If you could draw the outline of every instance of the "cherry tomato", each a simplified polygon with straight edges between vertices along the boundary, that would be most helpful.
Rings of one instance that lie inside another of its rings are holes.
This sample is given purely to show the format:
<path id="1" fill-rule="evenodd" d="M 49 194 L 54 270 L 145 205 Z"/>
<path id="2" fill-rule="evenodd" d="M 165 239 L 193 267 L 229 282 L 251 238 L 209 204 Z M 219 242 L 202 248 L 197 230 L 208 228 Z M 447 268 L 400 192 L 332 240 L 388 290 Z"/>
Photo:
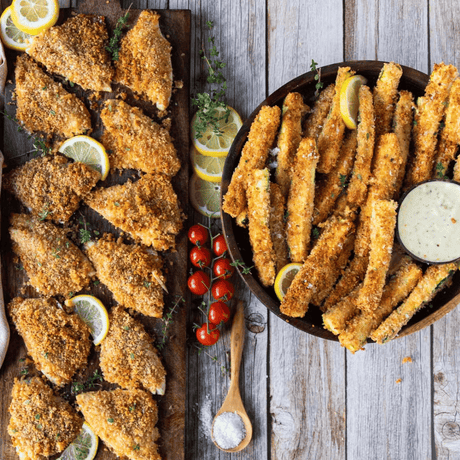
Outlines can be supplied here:
<path id="1" fill-rule="evenodd" d="M 188 279 L 188 287 L 191 292 L 196 295 L 202 295 L 206 293 L 209 289 L 210 285 L 210 279 L 208 275 L 203 271 L 199 270 L 192 274 Z"/>
<path id="2" fill-rule="evenodd" d="M 213 241 L 213 250 L 216 255 L 219 256 L 223 255 L 227 250 L 227 245 L 225 241 L 225 239 L 223 235 L 218 235 Z"/>
<path id="3" fill-rule="evenodd" d="M 217 280 L 212 286 L 212 294 L 214 299 L 228 301 L 233 297 L 234 293 L 234 287 L 232 283 L 227 280 Z"/>
<path id="4" fill-rule="evenodd" d="M 210 265 L 211 261 L 211 253 L 209 249 L 202 247 L 194 246 L 190 252 L 190 259 L 193 265 L 197 267 L 202 268 Z"/>
<path id="5" fill-rule="evenodd" d="M 218 330 L 216 325 L 211 323 L 209 324 L 204 323 L 196 332 L 196 337 L 200 343 L 206 346 L 210 346 L 215 344 L 219 339 L 220 335 L 220 331 Z"/>
<path id="6" fill-rule="evenodd" d="M 226 323 L 230 317 L 230 310 L 228 306 L 224 303 L 220 301 L 218 301 L 211 304 L 209 308 L 208 319 L 213 324 L 218 325 L 222 322 Z"/>
<path id="7" fill-rule="evenodd" d="M 208 230 L 203 226 L 198 224 L 191 226 L 188 232 L 188 237 L 191 243 L 196 245 L 199 247 L 203 246 L 208 240 Z"/>
<path id="8" fill-rule="evenodd" d="M 230 278 L 233 274 L 235 269 L 234 268 L 231 264 L 230 260 L 226 258 L 222 258 L 215 261 L 213 268 L 214 275 L 218 278 L 222 279 L 226 279 Z"/>

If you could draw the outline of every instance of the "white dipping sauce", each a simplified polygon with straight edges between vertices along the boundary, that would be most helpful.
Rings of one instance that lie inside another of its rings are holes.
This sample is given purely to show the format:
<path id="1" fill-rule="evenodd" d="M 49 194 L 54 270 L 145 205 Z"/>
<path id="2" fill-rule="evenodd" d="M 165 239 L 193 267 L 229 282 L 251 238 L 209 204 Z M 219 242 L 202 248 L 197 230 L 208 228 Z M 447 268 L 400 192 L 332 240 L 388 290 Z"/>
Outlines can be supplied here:
<path id="1" fill-rule="evenodd" d="M 417 257 L 427 262 L 447 262 L 460 258 L 460 185 L 451 182 L 439 181 L 430 181 L 419 185 L 409 192 L 401 203 L 398 215 L 398 229 L 400 240 L 407 250 Z"/>

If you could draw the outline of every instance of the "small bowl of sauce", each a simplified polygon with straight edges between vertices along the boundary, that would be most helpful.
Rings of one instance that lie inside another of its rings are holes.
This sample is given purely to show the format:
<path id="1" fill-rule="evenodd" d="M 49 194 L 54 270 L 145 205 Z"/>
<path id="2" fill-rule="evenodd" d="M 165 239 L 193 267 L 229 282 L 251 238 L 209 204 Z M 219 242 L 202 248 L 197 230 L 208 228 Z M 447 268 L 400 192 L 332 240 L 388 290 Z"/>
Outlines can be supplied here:
<path id="1" fill-rule="evenodd" d="M 409 189 L 401 199 L 397 219 L 397 237 L 404 249 L 415 259 L 425 263 L 438 264 L 452 262 L 460 258 L 460 183 L 447 180 L 435 179 L 423 182 Z"/>

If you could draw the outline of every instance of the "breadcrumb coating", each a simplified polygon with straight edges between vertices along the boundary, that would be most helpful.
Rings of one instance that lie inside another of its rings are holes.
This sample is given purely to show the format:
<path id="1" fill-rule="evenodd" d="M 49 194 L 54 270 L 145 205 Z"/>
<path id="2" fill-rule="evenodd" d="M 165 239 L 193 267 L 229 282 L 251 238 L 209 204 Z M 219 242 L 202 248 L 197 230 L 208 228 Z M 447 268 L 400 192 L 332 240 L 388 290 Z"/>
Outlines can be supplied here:
<path id="1" fill-rule="evenodd" d="M 91 130 L 91 120 L 89 112 L 83 103 L 74 95 L 67 92 L 61 85 L 45 74 L 43 70 L 25 53 L 17 57 L 15 73 L 16 87 L 15 91 L 17 104 L 16 118 L 30 133 L 43 132 L 48 136 L 58 135 L 66 139 L 79 134 L 89 134 Z"/>
<path id="2" fill-rule="evenodd" d="M 38 376 L 28 380 L 21 380 L 15 379 L 12 394 L 12 399 L 9 409 L 11 416 L 8 428 L 8 432 L 18 455 L 21 460 L 43 460 L 52 455 L 62 452 L 78 435 L 83 425 L 83 421 L 66 401 L 54 395 L 50 387 L 43 382 Z"/>
<path id="3" fill-rule="evenodd" d="M 359 311 L 356 303 L 359 293 L 362 287 L 361 283 L 351 292 L 323 314 L 323 323 L 324 327 L 335 335 L 342 333 L 345 328 L 347 323 Z"/>
<path id="4" fill-rule="evenodd" d="M 55 226 L 49 222 L 42 221 L 34 216 L 22 214 L 12 214 L 10 220 L 11 225 L 9 230 L 12 243 L 13 252 L 19 256 L 29 279 L 29 283 L 44 296 L 54 296 L 59 295 L 70 296 L 87 286 L 95 272 L 90 262 L 76 246 L 67 238 L 64 230 Z"/>
<path id="5" fill-rule="evenodd" d="M 81 200 L 96 184 L 101 176 L 99 172 L 82 163 L 73 163 L 59 155 L 48 157 L 38 157 L 16 168 L 4 176 L 2 187 L 17 197 L 34 215 L 38 216 L 43 220 L 52 220 L 56 222 L 66 222 L 78 208 Z"/>
<path id="6" fill-rule="evenodd" d="M 276 272 L 278 272 L 289 262 L 285 231 L 285 223 L 284 219 L 286 206 L 284 197 L 279 186 L 273 183 L 270 183 L 270 211 L 269 224 L 271 237 L 275 254 L 275 262 Z"/>
<path id="7" fill-rule="evenodd" d="M 119 457 L 127 457 L 132 460 L 161 460 L 156 442 L 159 438 L 159 431 L 155 426 L 158 421 L 158 411 L 157 404 L 152 398 L 150 394 L 142 390 L 127 390 L 117 389 L 112 391 L 99 391 L 79 394 L 76 399 L 85 419 L 90 425 L 94 431 L 111 450 Z"/>
<path id="8" fill-rule="evenodd" d="M 179 171 L 181 165 L 171 138 L 168 131 L 142 113 L 141 109 L 133 107 L 122 101 L 113 99 L 105 102 L 104 108 L 101 112 L 101 119 L 106 130 L 101 139 L 102 143 L 111 150 L 110 161 L 112 169 L 137 169 L 147 173 L 163 173 L 172 177 Z"/>
<path id="9" fill-rule="evenodd" d="M 106 381 L 117 384 L 126 389 L 144 388 L 153 393 L 164 394 L 166 382 L 166 372 L 151 339 L 140 322 L 131 317 L 120 305 L 112 308 L 109 318 L 110 327 L 107 337 L 101 342 L 100 366 Z"/>
<path id="10" fill-rule="evenodd" d="M 126 307 L 140 312 L 145 315 L 160 318 L 162 317 L 164 304 L 163 289 L 166 280 L 162 272 L 163 262 L 157 254 L 149 252 L 143 245 L 128 245 L 119 240 L 115 241 L 111 234 L 107 234 L 95 243 L 88 244 L 86 252 L 96 270 L 98 279 L 108 287 L 117 302 Z"/>
<path id="11" fill-rule="evenodd" d="M 139 16 L 138 20 L 134 27 L 129 30 L 121 42 L 118 61 L 115 62 L 116 70 L 115 79 L 154 104 L 162 111 L 167 109 L 171 96 L 173 79 L 171 57 L 171 45 L 162 34 L 159 25 L 160 15 L 150 10 L 143 10 Z"/>
<path id="12" fill-rule="evenodd" d="M 327 88 L 320 92 L 318 97 L 314 104 L 312 109 L 304 124 L 304 137 L 309 137 L 317 139 L 321 131 L 326 120 L 326 118 L 330 110 L 335 92 L 335 85 L 331 83 Z"/>
<path id="13" fill-rule="evenodd" d="M 183 227 L 182 222 L 183 216 L 175 193 L 169 179 L 161 174 L 152 175 L 146 174 L 136 182 L 129 181 L 122 185 L 116 185 L 111 187 L 98 189 L 86 197 L 86 203 L 115 226 L 130 234 L 136 240 L 140 241 L 147 246 L 151 246 L 157 250 L 166 250 L 175 247 L 175 237 Z"/>
<path id="14" fill-rule="evenodd" d="M 44 374 L 50 381 L 59 386 L 69 383 L 77 370 L 86 366 L 91 346 L 90 329 L 76 314 L 67 314 L 63 309 L 59 308 L 56 301 L 52 298 L 24 299 L 16 296 L 8 305 L 8 310 L 19 333 L 23 338 L 28 352 L 34 361 L 36 368 Z"/>
<path id="15" fill-rule="evenodd" d="M 108 42 L 108 35 L 103 16 L 81 14 L 70 18 L 62 25 L 49 28 L 34 38 L 26 51 L 31 56 L 37 61 L 46 66 L 48 71 L 62 76 L 86 90 L 101 91 L 111 91 L 111 82 L 114 76 L 114 70 L 111 64 L 111 59 L 106 49 Z"/>

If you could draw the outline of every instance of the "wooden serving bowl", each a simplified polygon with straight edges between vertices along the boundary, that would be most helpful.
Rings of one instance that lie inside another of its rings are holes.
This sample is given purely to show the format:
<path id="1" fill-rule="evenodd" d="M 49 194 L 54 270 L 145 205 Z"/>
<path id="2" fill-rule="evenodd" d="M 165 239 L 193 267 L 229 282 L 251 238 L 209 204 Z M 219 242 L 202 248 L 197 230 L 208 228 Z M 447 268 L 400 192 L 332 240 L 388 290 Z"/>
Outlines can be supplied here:
<path id="1" fill-rule="evenodd" d="M 308 72 L 292 80 L 277 90 L 259 105 L 245 122 L 236 137 L 226 160 L 223 172 L 221 187 L 221 204 L 227 191 L 233 172 L 237 165 L 252 123 L 262 106 L 267 105 L 272 106 L 277 105 L 281 108 L 284 99 L 289 92 L 298 92 L 302 94 L 306 103 L 311 106 L 314 100 L 316 80 L 314 78 L 317 72 Z M 273 288 L 265 288 L 260 282 L 254 267 L 251 274 L 246 275 L 239 272 L 245 284 L 259 300 L 273 313 L 296 328 L 325 339 L 337 341 L 337 337 L 322 327 L 322 318 L 320 309 L 315 306 L 311 305 L 304 318 L 291 318 L 281 313 L 279 308 L 280 304 Z M 437 294 L 428 307 L 421 309 L 401 331 L 399 337 L 405 336 L 416 332 L 433 323 L 456 307 L 460 300 L 460 273 L 458 270 L 450 287 Z M 221 215 L 223 227 L 223 231 L 231 258 L 242 261 L 249 267 L 253 266 L 252 257 L 252 251 L 247 230 L 236 225 L 235 219 L 222 211 Z M 335 81 L 338 67 L 348 66 L 358 74 L 368 78 L 368 85 L 372 88 L 376 82 L 384 63 L 380 61 L 349 61 L 326 66 L 321 68 L 321 80 L 324 84 L 324 88 Z M 402 66 L 403 74 L 400 82 L 399 89 L 411 91 L 415 98 L 422 96 L 430 76 L 411 68 Z"/>

